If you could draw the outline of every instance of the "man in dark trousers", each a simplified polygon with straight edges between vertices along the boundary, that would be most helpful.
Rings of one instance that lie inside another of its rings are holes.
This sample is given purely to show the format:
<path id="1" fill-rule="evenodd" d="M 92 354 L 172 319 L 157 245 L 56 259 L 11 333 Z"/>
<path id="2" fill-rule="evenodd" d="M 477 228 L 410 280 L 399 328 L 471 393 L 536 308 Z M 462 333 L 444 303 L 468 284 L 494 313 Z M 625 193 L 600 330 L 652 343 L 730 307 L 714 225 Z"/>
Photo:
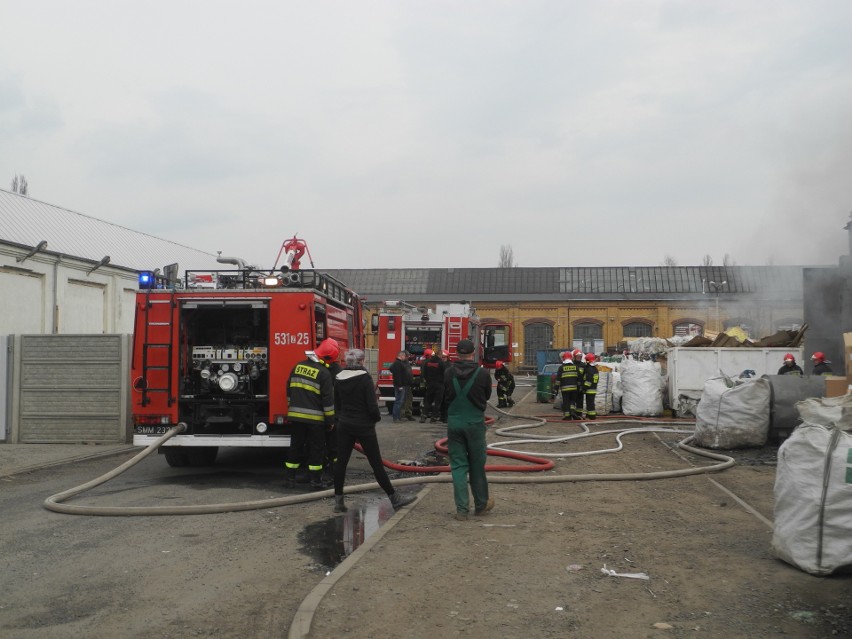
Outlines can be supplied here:
<path id="1" fill-rule="evenodd" d="M 392 414 L 394 423 L 402 421 L 404 411 L 406 419 L 413 420 L 413 417 L 406 411 L 405 406 L 407 402 L 407 397 L 411 392 L 411 386 L 413 383 L 413 376 L 410 365 L 408 361 L 408 355 L 407 351 L 403 350 L 398 353 L 396 358 L 389 368 L 393 378 L 393 383 L 395 396 Z"/>
<path id="2" fill-rule="evenodd" d="M 468 520 L 469 502 L 468 482 L 473 496 L 475 515 L 484 515 L 494 507 L 494 499 L 490 495 L 485 469 L 486 460 L 485 425 L 484 412 L 492 392 L 491 375 L 474 361 L 474 343 L 468 339 L 461 339 L 457 345 L 458 361 L 451 365 L 445 373 L 445 392 L 448 403 L 448 447 L 456 510 L 455 519 L 461 521 Z"/>
<path id="3" fill-rule="evenodd" d="M 425 422 L 428 417 L 432 423 L 438 422 L 441 415 L 441 405 L 443 400 L 445 365 L 440 356 L 431 349 L 427 349 L 423 352 L 426 358 L 421 366 L 421 375 L 425 384 L 425 393 L 421 412 L 420 423 Z"/>
<path id="4" fill-rule="evenodd" d="M 312 487 L 321 489 L 324 483 L 322 477 L 326 451 L 325 446 L 326 431 L 333 429 L 335 416 L 334 401 L 334 380 L 322 357 L 327 353 L 319 346 L 316 351 L 306 351 L 307 359 L 297 364 L 290 373 L 287 384 L 288 409 L 287 420 L 291 427 L 291 442 L 285 467 L 285 486 L 290 487 L 295 486 L 296 474 L 302 462 L 303 449 L 307 448 L 307 456 L 305 460 Z"/>

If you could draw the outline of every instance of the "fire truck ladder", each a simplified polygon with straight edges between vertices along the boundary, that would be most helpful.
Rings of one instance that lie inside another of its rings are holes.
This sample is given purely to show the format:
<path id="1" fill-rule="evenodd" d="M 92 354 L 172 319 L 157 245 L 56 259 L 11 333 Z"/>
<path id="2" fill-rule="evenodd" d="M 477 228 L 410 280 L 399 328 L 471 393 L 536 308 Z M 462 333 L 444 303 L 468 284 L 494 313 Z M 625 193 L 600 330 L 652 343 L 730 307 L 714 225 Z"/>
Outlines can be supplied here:
<path id="1" fill-rule="evenodd" d="M 152 299 L 146 296 L 144 319 L 144 338 L 142 354 L 142 373 L 144 381 L 141 404 L 145 406 L 151 402 L 150 393 L 167 393 L 168 407 L 174 403 L 172 384 L 171 364 L 172 360 L 172 311 L 173 307 L 171 299 Z M 153 380 L 159 385 L 152 385 Z"/>
<path id="2" fill-rule="evenodd" d="M 461 319 L 456 320 L 452 319 L 447 319 L 447 350 L 454 356 L 456 352 L 456 346 L 460 340 L 464 338 L 463 333 L 463 323 Z"/>

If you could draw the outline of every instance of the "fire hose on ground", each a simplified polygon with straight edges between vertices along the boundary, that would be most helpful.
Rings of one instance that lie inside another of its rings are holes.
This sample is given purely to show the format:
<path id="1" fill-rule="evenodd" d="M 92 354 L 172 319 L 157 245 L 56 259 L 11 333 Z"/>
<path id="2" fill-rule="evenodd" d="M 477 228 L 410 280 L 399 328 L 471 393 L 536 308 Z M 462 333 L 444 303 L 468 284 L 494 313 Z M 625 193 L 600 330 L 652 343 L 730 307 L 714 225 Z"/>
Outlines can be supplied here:
<path id="1" fill-rule="evenodd" d="M 485 465 L 488 473 L 510 472 L 514 475 L 488 475 L 489 483 L 513 484 L 522 483 L 553 483 L 595 481 L 634 481 L 673 478 L 721 471 L 735 464 L 732 457 L 689 446 L 692 434 L 677 443 L 677 447 L 699 456 L 718 461 L 712 465 L 646 473 L 528 475 L 553 469 L 554 463 L 544 457 L 566 457 L 614 452 L 623 449 L 621 438 L 628 434 L 654 432 L 687 433 L 691 431 L 660 426 L 671 422 L 640 420 L 642 427 L 591 432 L 583 422 L 583 433 L 560 436 L 529 435 L 524 439 L 489 445 L 488 455 L 518 460 L 525 464 L 509 464 Z M 84 484 L 48 497 L 44 502 L 44 507 L 51 511 L 66 514 L 97 516 L 152 516 L 213 514 L 281 507 L 325 498 L 334 495 L 331 489 L 295 495 L 238 502 L 203 505 L 118 507 L 102 506 L 80 506 L 63 503 L 69 499 L 109 481 L 138 464 L 170 439 L 186 429 L 186 424 L 178 424 L 131 459 L 109 472 Z M 616 433 L 617 448 L 577 453 L 526 453 L 515 450 L 504 450 L 504 446 L 531 443 L 558 443 L 580 438 Z M 384 465 L 391 470 L 419 475 L 409 478 L 392 480 L 394 487 L 432 483 L 450 483 L 449 466 L 412 466 L 384 460 Z M 502 436 L 519 429 L 536 427 L 546 423 L 545 419 L 535 416 L 513 414 L 497 409 L 500 413 L 515 418 L 530 419 L 534 422 L 499 429 L 495 432 Z M 376 482 L 345 486 L 344 494 L 373 491 L 380 488 Z M 435 443 L 438 452 L 446 453 L 446 437 Z M 617 419 L 607 423 L 635 423 L 637 420 Z M 692 422 L 678 422 L 678 425 L 686 425 Z"/>

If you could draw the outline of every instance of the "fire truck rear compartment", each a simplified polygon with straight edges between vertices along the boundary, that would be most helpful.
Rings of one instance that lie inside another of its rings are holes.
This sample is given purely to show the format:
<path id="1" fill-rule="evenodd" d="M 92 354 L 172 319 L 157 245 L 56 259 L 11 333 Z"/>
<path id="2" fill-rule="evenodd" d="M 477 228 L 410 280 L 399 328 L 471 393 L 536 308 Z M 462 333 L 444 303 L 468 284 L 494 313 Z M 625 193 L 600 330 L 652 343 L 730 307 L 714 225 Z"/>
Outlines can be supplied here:
<path id="1" fill-rule="evenodd" d="M 218 300 L 214 302 L 185 305 L 181 310 L 181 330 L 179 419 L 188 425 L 187 433 L 195 436 L 216 435 L 250 436 L 255 433 L 256 424 L 269 420 L 269 305 L 260 299 L 249 303 Z"/>

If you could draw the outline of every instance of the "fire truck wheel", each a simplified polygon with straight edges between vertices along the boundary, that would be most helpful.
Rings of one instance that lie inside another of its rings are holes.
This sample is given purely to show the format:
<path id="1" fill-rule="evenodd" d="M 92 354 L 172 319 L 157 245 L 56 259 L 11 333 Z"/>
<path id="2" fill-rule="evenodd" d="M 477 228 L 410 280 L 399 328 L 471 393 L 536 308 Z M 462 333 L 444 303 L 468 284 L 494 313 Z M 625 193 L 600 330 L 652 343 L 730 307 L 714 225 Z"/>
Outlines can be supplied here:
<path id="1" fill-rule="evenodd" d="M 163 449 L 166 460 L 169 466 L 174 467 L 184 467 L 190 464 L 185 449 L 170 447 L 164 447 Z"/>
<path id="2" fill-rule="evenodd" d="M 218 451 L 218 447 L 198 447 L 196 448 L 190 448 L 186 450 L 189 465 L 193 467 L 202 467 L 214 465 Z"/>

